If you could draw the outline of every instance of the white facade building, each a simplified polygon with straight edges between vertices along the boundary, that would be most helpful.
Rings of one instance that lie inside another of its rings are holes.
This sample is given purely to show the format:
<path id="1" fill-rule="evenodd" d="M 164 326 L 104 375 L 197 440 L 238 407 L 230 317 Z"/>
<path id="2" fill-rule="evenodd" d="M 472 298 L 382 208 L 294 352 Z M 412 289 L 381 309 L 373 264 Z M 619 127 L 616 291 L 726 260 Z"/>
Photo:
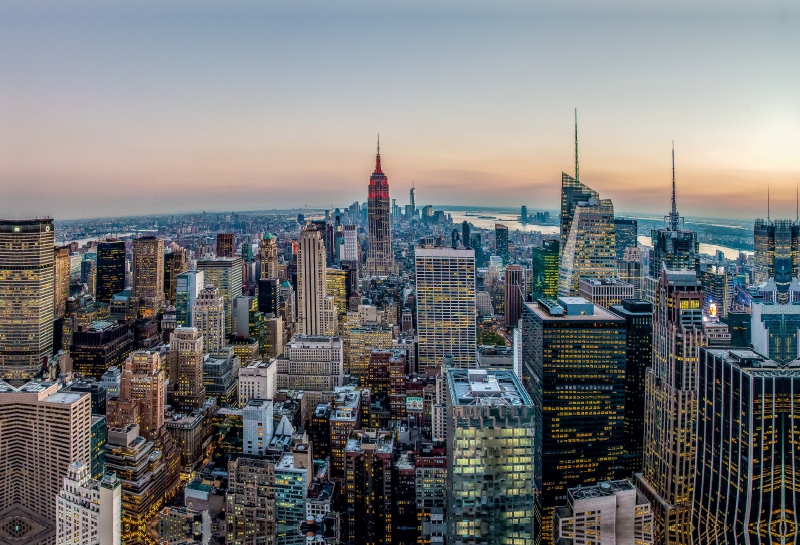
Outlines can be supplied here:
<path id="1" fill-rule="evenodd" d="M 243 407 L 252 399 L 274 399 L 276 390 L 277 378 L 277 363 L 274 359 L 267 362 L 258 360 L 253 361 L 246 366 L 239 369 L 239 406 Z"/>
<path id="2" fill-rule="evenodd" d="M 274 428 L 273 416 L 274 412 L 272 400 L 256 399 L 251 399 L 244 407 L 242 411 L 243 423 L 243 452 L 246 454 L 263 455 L 268 447 L 273 436 Z"/>
<path id="3" fill-rule="evenodd" d="M 68 473 L 64 480 L 64 485 L 56 500 L 56 519 L 57 545 L 121 545 L 121 518 L 122 504 L 121 481 L 113 474 L 105 474 L 101 481 L 90 478 L 90 465 L 80 462 L 74 462 L 69 466 Z"/>

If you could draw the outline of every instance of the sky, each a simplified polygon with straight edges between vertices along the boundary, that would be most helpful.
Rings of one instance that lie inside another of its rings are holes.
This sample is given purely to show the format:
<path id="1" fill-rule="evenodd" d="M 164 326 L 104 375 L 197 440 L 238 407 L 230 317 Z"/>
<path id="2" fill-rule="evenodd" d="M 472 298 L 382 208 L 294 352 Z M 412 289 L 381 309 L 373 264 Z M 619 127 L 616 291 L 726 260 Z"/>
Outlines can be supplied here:
<path id="1" fill-rule="evenodd" d="M 574 108 L 578 110 L 581 181 L 613 200 L 618 213 L 666 213 L 670 205 L 671 147 L 675 141 L 679 211 L 685 215 L 748 218 L 766 215 L 766 186 L 770 185 L 772 217 L 793 217 L 800 170 L 800 4 L 796 0 L 660 1 L 472 1 L 295 0 L 290 2 L 177 0 L 139 2 L 0 0 L 0 218 L 49 217 L 68 219 L 171 212 L 343 206 L 366 200 L 368 179 L 374 167 L 377 133 L 392 196 L 403 206 L 414 183 L 419 204 L 528 206 L 529 210 L 558 208 L 561 172 L 574 173 Z"/>

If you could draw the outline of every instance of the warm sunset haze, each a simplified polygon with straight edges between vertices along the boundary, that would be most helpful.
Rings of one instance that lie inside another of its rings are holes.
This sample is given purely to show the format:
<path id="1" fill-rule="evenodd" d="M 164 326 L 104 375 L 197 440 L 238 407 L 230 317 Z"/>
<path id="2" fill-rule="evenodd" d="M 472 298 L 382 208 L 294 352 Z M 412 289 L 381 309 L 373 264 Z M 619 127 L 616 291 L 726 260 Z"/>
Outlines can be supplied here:
<path id="1" fill-rule="evenodd" d="M 681 214 L 745 218 L 766 214 L 765 187 L 770 181 L 774 216 L 794 215 L 796 183 L 800 180 L 800 70 L 795 69 L 800 48 L 800 9 L 796 2 L 657 3 L 651 7 L 620 0 L 609 3 L 569 2 L 552 7 L 544 3 L 418 2 L 241 2 L 221 7 L 202 2 L 137 2 L 127 5 L 85 1 L 79 9 L 56 2 L 4 2 L 0 7 L 0 211 L 2 217 L 52 216 L 60 219 L 191 210 L 245 210 L 299 206 L 343 206 L 363 197 L 363 187 L 373 167 L 376 132 L 381 132 L 383 165 L 398 203 L 405 203 L 413 179 L 422 202 L 445 204 L 557 208 L 561 171 L 573 172 L 573 109 L 578 108 L 582 181 L 613 200 L 618 212 L 665 213 L 669 205 L 671 140 L 675 140 L 679 202 Z"/>

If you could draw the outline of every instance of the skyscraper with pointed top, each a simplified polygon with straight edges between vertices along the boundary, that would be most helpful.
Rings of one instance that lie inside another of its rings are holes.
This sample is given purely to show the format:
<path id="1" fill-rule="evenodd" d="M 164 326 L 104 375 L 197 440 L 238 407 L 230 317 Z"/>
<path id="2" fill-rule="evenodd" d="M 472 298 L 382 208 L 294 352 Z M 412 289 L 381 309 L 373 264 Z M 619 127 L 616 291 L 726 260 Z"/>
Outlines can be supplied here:
<path id="1" fill-rule="evenodd" d="M 575 178 L 562 172 L 561 211 L 560 222 L 561 232 L 558 293 L 561 297 L 578 295 L 580 278 L 593 278 L 614 277 L 616 256 L 614 222 L 614 208 L 610 199 L 599 199 L 599 194 L 579 181 L 578 143 L 577 134 L 577 115 L 576 113 L 575 136 Z"/>
<path id="2" fill-rule="evenodd" d="M 683 220 L 677 211 L 676 196 L 675 161 L 674 145 L 673 143 L 672 156 L 672 194 L 671 211 L 665 218 L 665 226 L 660 229 L 655 229 L 651 231 L 653 254 L 650 264 L 649 278 L 653 279 L 649 282 L 654 285 L 661 276 L 662 269 L 675 270 L 694 270 L 698 253 L 698 246 L 696 233 L 683 227 Z"/>
<path id="3" fill-rule="evenodd" d="M 385 276 L 395 274 L 395 268 L 392 250 L 390 204 L 388 180 L 381 168 L 379 137 L 378 142 L 375 170 L 370 178 L 368 194 L 368 250 L 366 266 L 367 274 L 373 276 Z"/>

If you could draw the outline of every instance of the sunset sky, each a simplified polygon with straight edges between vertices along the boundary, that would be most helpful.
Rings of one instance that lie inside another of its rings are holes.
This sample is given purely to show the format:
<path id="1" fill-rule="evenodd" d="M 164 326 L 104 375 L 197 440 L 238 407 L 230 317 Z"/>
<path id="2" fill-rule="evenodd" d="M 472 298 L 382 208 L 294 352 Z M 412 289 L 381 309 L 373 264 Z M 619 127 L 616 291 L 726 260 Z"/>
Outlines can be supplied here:
<path id="1" fill-rule="evenodd" d="M 676 146 L 679 211 L 684 214 L 744 218 L 765 214 L 767 181 L 771 187 L 773 216 L 794 216 L 796 184 L 800 181 L 800 1 L 645 2 L 624 0 L 547 2 L 475 1 L 227 1 L 180 0 L 133 2 L 3 0 L 0 7 L 0 218 L 47 216 L 63 219 L 183 211 L 345 206 L 366 199 L 378 131 L 381 135 L 382 164 L 397 203 L 406 205 L 413 180 L 421 203 L 557 208 L 562 171 L 574 171 L 573 109 L 578 108 L 581 180 L 612 200 L 618 213 L 662 213 L 669 208 L 671 140 Z"/>

